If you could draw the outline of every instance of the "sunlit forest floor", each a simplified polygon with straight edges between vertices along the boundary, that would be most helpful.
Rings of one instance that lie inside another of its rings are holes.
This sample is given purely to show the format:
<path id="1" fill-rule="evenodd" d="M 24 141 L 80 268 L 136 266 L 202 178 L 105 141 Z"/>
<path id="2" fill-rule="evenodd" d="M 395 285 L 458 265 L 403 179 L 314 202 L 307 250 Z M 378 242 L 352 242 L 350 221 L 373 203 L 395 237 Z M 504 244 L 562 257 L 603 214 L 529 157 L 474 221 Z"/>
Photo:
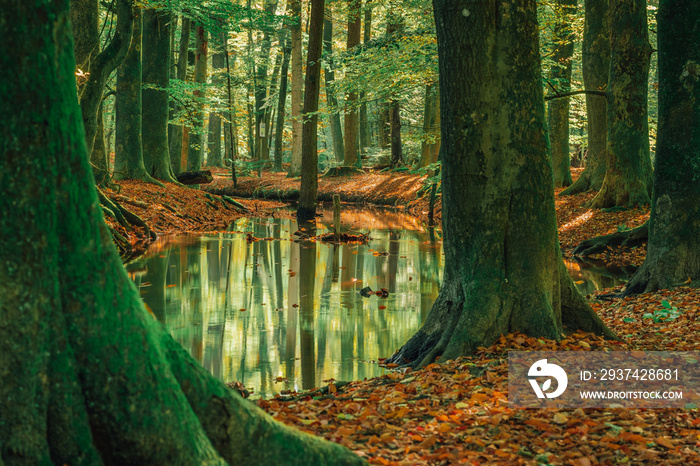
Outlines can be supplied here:
<path id="1" fill-rule="evenodd" d="M 256 402 L 278 420 L 345 445 L 375 464 L 562 464 L 580 466 L 603 464 L 700 464 L 700 414 L 697 409 L 623 409 L 529 410 L 508 408 L 507 350 L 570 350 L 583 351 L 638 350 L 700 350 L 700 292 L 692 282 L 678 289 L 611 301 L 589 296 L 591 305 L 623 342 L 605 341 L 591 334 L 573 333 L 560 342 L 515 335 L 503 336 L 497 343 L 468 358 L 431 365 L 421 371 L 405 372 L 389 367 L 383 377 L 346 384 L 329 382 L 322 391 L 311 394 L 290 394 Z M 160 235 L 191 231 L 220 231 L 241 215 L 279 215 L 280 201 L 236 199 L 250 212 L 225 207 L 215 194 L 170 185 L 165 189 L 139 182 L 121 182 L 121 192 L 105 192 L 139 215 Z M 426 219 L 428 202 L 420 175 L 369 173 L 349 178 L 322 179 L 318 188 L 323 197 L 336 192 L 346 199 L 398 206 Z M 591 211 L 583 206 L 594 194 L 586 193 L 556 199 L 561 244 L 566 255 L 580 240 L 640 225 L 648 218 L 648 208 L 611 212 Z M 298 188 L 299 180 L 264 172 L 262 178 L 241 177 L 235 194 L 278 194 Z M 645 247 L 630 251 L 609 250 L 601 259 L 609 263 L 642 264 Z M 219 170 L 213 183 L 202 188 L 213 193 L 234 193 L 227 173 Z M 436 219 L 440 218 L 439 198 L 436 207 Z M 672 308 L 674 319 L 657 318 L 667 316 Z"/>

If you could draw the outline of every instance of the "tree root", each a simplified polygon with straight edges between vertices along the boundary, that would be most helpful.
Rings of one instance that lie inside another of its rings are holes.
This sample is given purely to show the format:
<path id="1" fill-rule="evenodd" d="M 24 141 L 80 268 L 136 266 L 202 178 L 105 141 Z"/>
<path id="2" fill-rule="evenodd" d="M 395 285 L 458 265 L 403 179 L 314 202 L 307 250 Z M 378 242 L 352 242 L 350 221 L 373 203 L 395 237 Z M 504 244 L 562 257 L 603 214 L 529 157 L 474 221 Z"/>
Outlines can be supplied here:
<path id="1" fill-rule="evenodd" d="M 153 232 L 146 222 L 134 213 L 127 209 L 116 200 L 108 197 L 99 189 L 97 189 L 99 201 L 105 216 L 112 219 L 129 233 L 134 233 L 140 236 L 138 229 L 142 229 L 144 234 L 140 241 L 147 244 L 157 239 L 157 234 Z M 128 239 L 114 228 L 110 226 L 109 229 L 114 242 L 123 258 L 132 256 L 137 249 Z M 122 196 L 124 202 L 129 202 L 138 205 L 137 202 Z"/>
<path id="2" fill-rule="evenodd" d="M 585 257 L 600 253 L 610 248 L 617 247 L 632 248 L 646 243 L 648 239 L 648 221 L 636 228 L 597 237 L 582 241 L 572 252 L 573 256 Z"/>

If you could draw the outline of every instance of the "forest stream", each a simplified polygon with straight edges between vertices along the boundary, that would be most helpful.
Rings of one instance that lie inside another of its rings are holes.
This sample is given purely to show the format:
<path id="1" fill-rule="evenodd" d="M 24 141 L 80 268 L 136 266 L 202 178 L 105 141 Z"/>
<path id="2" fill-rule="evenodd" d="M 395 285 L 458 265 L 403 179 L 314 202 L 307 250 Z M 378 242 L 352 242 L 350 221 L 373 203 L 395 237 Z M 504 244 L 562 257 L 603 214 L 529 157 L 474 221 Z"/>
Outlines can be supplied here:
<path id="1" fill-rule="evenodd" d="M 330 379 L 348 381 L 379 376 L 385 370 L 377 365 L 377 358 L 390 356 L 419 329 L 438 294 L 444 260 L 441 232 L 424 226 L 418 218 L 390 210 L 348 210 L 341 215 L 341 231 L 355 234 L 364 233 L 371 238 L 365 243 L 337 244 L 299 239 L 297 221 L 283 218 L 242 218 L 230 226 L 230 232 L 202 235 L 187 235 L 162 239 L 153 245 L 145 256 L 126 265 L 152 313 L 163 323 L 177 341 L 218 378 L 225 382 L 240 381 L 251 391 L 253 397 L 268 397 L 286 390 L 299 391 L 326 385 Z M 631 276 L 634 268 L 607 268 L 602 264 L 565 261 L 580 291 L 585 295 L 597 289 L 619 286 Z M 317 235 L 331 232 L 332 212 L 325 210 L 317 225 Z M 381 294 L 360 293 L 367 287 Z"/>

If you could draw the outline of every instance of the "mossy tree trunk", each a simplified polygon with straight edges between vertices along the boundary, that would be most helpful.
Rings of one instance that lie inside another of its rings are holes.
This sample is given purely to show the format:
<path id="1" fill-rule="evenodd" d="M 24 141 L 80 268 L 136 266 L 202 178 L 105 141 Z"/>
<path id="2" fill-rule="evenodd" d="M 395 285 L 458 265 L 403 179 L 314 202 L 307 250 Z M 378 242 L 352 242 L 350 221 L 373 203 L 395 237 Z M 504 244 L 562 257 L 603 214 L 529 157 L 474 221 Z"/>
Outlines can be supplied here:
<path id="1" fill-rule="evenodd" d="M 340 119 L 338 103 L 334 88 L 334 82 L 335 78 L 334 65 L 332 58 L 333 21 L 332 16 L 332 2 L 327 5 L 327 16 L 324 20 L 324 61 L 326 65 L 325 72 L 325 85 L 327 100 L 327 105 L 330 112 L 330 125 L 334 156 L 335 162 L 342 162 L 344 159 L 344 145 L 343 134 Z"/>
<path id="2" fill-rule="evenodd" d="M 175 182 L 170 160 L 168 139 L 169 99 L 168 92 L 170 77 L 170 29 L 171 13 L 161 9 L 145 9 L 143 13 L 143 29 L 142 78 L 143 82 L 142 97 L 142 136 L 144 165 L 148 173 L 155 178 L 169 182 Z"/>
<path id="3" fill-rule="evenodd" d="M 553 96 L 571 91 L 572 60 L 574 49 L 574 37 L 571 24 L 576 14 L 577 0 L 556 0 L 556 21 L 554 31 L 554 51 L 552 57 L 554 63 L 551 67 L 548 82 L 556 91 L 551 92 Z M 554 181 L 555 187 L 565 187 L 572 184 L 570 168 L 569 125 L 569 117 L 570 97 L 551 99 L 547 105 L 547 111 Z"/>
<path id="4" fill-rule="evenodd" d="M 605 178 L 602 187 L 589 206 L 596 208 L 627 205 L 642 205 L 649 204 L 652 185 L 652 170 L 649 148 L 649 136 L 647 110 L 648 80 L 650 57 L 652 52 L 648 37 L 648 31 L 646 11 L 646 0 L 609 0 L 609 10 L 611 54 L 608 90 L 607 148 L 608 155 Z"/>
<path id="5" fill-rule="evenodd" d="M 195 105 L 196 108 L 194 118 L 193 130 L 189 132 L 189 136 L 187 162 L 187 171 L 201 171 L 204 155 L 205 130 L 204 111 L 206 100 L 204 88 L 206 84 L 207 76 L 208 34 L 203 25 L 197 25 L 195 35 L 195 73 L 194 80 L 200 88 L 194 91 Z"/>
<path id="6" fill-rule="evenodd" d="M 626 294 L 648 292 L 675 287 L 690 278 L 693 282 L 700 280 L 700 154 L 700 3 L 693 0 L 661 0 L 658 11 L 659 83 L 659 122 L 651 213 L 649 224 L 649 239 L 646 260 L 626 286 Z"/>
<path id="7" fill-rule="evenodd" d="M 538 28 L 535 0 L 462 1 L 434 0 L 438 46 L 441 99 L 443 219 L 445 263 L 443 283 L 438 297 L 424 325 L 391 359 L 396 363 L 418 366 L 433 362 L 439 355 L 445 360 L 469 353 L 479 346 L 487 346 L 501 335 L 516 332 L 559 340 L 564 326 L 613 336 L 576 290 L 563 264 L 557 236 L 551 163 L 549 159 L 539 54 Z"/>
<path id="8" fill-rule="evenodd" d="M 104 223 L 88 159 L 80 109 L 77 102 L 74 73 L 75 65 L 67 0 L 11 1 L 1 13 L 0 41 L 17 45 L 0 54 L 0 109 L 7 118 L 0 131 L 0 235 L 5 243 L 0 250 L 0 312 L 4 319 L 0 331 L 0 439 L 0 463 L 5 464 L 349 464 L 362 464 L 362 459 L 344 448 L 278 424 L 248 401 L 233 393 L 194 361 L 145 310 L 136 287 L 127 276 Z M 26 62 L 26 73 L 17 74 L 16 63 Z"/>
<path id="9" fill-rule="evenodd" d="M 361 167 L 361 160 L 359 152 L 359 113 L 356 104 L 358 97 L 357 92 L 349 92 L 346 96 L 346 105 L 344 119 L 344 166 L 355 167 Z M 348 12 L 348 19 L 346 48 L 349 53 L 355 47 L 360 44 L 361 30 L 361 0 L 347 0 Z"/>
<path id="10" fill-rule="evenodd" d="M 585 19 L 582 49 L 582 68 L 585 91 L 604 91 L 607 87 L 610 64 L 610 32 L 608 26 L 608 0 L 585 0 Z M 577 180 L 559 195 L 566 195 L 575 194 L 591 190 L 600 190 L 606 173 L 607 153 L 607 99 L 603 96 L 586 94 L 586 103 L 588 138 L 588 152 L 585 168 Z"/>
<path id="11" fill-rule="evenodd" d="M 271 30 L 267 26 L 264 31 L 257 64 L 253 64 L 256 77 L 254 85 L 255 111 L 255 139 L 256 149 L 255 151 L 259 164 L 269 160 L 269 147 L 267 143 L 270 128 L 265 126 L 270 106 L 266 106 L 268 83 L 268 70 L 270 62 L 271 38 Z M 269 15 L 274 16 L 277 8 L 277 0 L 265 0 L 263 11 Z"/>
<path id="12" fill-rule="evenodd" d="M 188 58 L 188 48 L 190 40 L 191 24 L 191 20 L 183 16 L 182 20 L 180 41 L 179 43 L 177 67 L 176 78 L 180 81 L 185 81 L 187 76 Z M 171 164 L 174 174 L 177 174 L 183 171 L 182 163 L 183 141 L 183 125 L 170 125 L 169 140 L 169 149 Z M 180 105 L 175 102 L 174 107 L 175 114 L 180 110 Z"/>
<path id="13" fill-rule="evenodd" d="M 311 0 L 311 7 L 309 27 L 309 40 L 307 58 L 305 85 L 304 112 L 302 147 L 302 166 L 300 196 L 297 211 L 297 219 L 302 220 L 314 220 L 316 213 L 318 182 L 318 156 L 317 147 L 318 117 L 317 113 L 320 87 L 321 55 L 323 44 L 323 35 L 325 0 Z"/>
<path id="14" fill-rule="evenodd" d="M 364 154 L 366 150 L 371 144 L 370 132 L 368 116 L 368 107 L 365 98 L 365 92 L 360 92 L 359 127 L 360 153 Z M 372 20 L 372 5 L 369 3 L 365 6 L 363 28 L 363 44 L 367 44 L 371 40 Z"/>
<path id="15" fill-rule="evenodd" d="M 142 134 L 142 20 L 142 9 L 134 7 L 133 15 L 134 21 L 132 40 L 128 53 L 118 68 L 117 77 L 115 136 L 115 167 L 113 176 L 115 180 L 134 179 L 158 183 L 146 170 L 143 159 Z"/>

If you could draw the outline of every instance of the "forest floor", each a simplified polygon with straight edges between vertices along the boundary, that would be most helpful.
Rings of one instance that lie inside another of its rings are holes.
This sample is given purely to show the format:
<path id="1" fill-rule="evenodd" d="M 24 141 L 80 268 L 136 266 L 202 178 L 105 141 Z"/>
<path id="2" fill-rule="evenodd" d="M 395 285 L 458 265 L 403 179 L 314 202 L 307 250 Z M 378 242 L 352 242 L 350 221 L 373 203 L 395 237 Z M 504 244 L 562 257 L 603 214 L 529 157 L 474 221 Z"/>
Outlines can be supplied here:
<path id="1" fill-rule="evenodd" d="M 509 409 L 507 350 L 570 351 L 657 350 L 700 351 L 700 291 L 693 282 L 676 289 L 614 300 L 591 299 L 591 305 L 623 342 L 607 341 L 591 334 L 573 333 L 560 342 L 509 334 L 488 348 L 482 348 L 473 356 L 432 365 L 409 373 L 387 366 L 385 375 L 369 380 L 344 383 L 329 380 L 321 392 L 283 395 L 256 403 L 278 420 L 342 444 L 366 458 L 372 464 L 554 464 L 584 466 L 603 464 L 700 464 L 700 414 L 697 409 L 593 409 L 559 410 Z M 231 210 L 205 192 L 169 185 L 164 189 L 138 182 L 121 182 L 121 192 L 104 191 L 140 216 L 160 235 L 194 231 L 219 231 L 241 215 L 264 215 L 287 203 L 260 199 L 235 199 L 251 211 Z M 340 193 L 344 199 L 358 201 L 357 194 L 362 192 L 366 202 L 380 203 L 381 198 L 424 218 L 427 214 L 427 196 L 415 200 L 425 178 L 417 175 L 370 173 L 349 178 L 323 179 L 318 186 L 321 193 Z M 636 209 L 612 212 L 591 211 L 582 205 L 593 196 L 592 192 L 556 199 L 560 239 L 565 255 L 583 239 L 641 225 L 648 217 L 648 209 Z M 299 180 L 276 174 L 264 173 L 262 178 L 240 178 L 236 193 L 258 193 L 298 189 Z M 629 251 L 610 250 L 600 258 L 609 263 L 642 264 L 645 247 Z M 218 172 L 207 191 L 233 194 L 226 172 Z M 436 218 L 440 218 L 439 201 L 436 205 Z"/>

